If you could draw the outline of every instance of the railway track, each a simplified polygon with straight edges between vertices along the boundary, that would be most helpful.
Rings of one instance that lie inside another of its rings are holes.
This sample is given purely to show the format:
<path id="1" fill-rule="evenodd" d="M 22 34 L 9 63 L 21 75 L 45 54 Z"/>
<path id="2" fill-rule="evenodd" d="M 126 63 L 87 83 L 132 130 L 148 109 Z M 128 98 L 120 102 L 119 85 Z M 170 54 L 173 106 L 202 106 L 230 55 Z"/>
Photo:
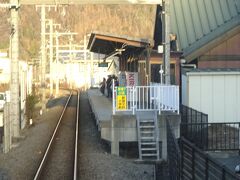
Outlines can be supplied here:
<path id="1" fill-rule="evenodd" d="M 60 117 L 55 128 L 50 140 L 47 146 L 44 154 L 40 164 L 34 176 L 34 180 L 45 179 L 72 179 L 77 180 L 77 167 L 78 161 L 77 163 L 78 145 L 78 131 L 79 109 L 79 93 L 76 91 L 70 93 L 70 95 L 64 107 Z"/>

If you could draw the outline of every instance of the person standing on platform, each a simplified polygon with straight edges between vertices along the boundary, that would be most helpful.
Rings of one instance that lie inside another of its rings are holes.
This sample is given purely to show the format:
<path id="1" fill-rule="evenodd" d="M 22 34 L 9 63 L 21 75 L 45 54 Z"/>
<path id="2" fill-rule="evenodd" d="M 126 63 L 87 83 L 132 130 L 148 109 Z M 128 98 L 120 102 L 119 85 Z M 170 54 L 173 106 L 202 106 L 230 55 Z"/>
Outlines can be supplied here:
<path id="1" fill-rule="evenodd" d="M 108 78 L 106 82 L 107 88 L 107 97 L 110 97 L 111 91 L 111 85 L 112 79 L 111 75 L 108 75 Z"/>
<path id="2" fill-rule="evenodd" d="M 115 77 L 115 82 L 114 80 L 115 84 L 115 87 L 119 86 L 119 82 L 118 77 Z"/>
<path id="3" fill-rule="evenodd" d="M 105 94 L 106 80 L 104 77 L 103 80 L 100 84 L 100 90 L 103 95 Z"/>

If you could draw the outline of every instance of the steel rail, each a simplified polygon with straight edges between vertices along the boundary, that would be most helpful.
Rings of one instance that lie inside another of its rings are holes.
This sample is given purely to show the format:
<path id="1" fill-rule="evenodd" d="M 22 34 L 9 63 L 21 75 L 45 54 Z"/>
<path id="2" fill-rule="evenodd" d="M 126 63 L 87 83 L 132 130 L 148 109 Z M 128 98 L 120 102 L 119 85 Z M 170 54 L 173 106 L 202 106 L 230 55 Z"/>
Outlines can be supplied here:
<path id="1" fill-rule="evenodd" d="M 77 159 L 78 151 L 78 132 L 79 128 L 78 130 L 79 122 L 79 108 L 80 94 L 78 90 L 77 106 L 76 117 L 76 130 L 75 139 L 75 143 L 74 158 L 74 170 L 73 174 L 74 172 L 73 177 L 74 175 L 73 179 L 76 180 L 77 180 L 77 171 L 78 165 L 77 167 L 78 161 L 78 157 Z"/>
<path id="2" fill-rule="evenodd" d="M 61 115 L 56 126 L 50 141 L 45 152 L 42 160 L 34 177 L 34 180 L 38 180 L 40 176 L 42 170 L 45 163 L 51 147 L 52 143 L 54 139 L 60 123 L 61 123 L 62 119 L 63 116 L 67 107 L 72 96 L 72 91 L 65 105 Z"/>

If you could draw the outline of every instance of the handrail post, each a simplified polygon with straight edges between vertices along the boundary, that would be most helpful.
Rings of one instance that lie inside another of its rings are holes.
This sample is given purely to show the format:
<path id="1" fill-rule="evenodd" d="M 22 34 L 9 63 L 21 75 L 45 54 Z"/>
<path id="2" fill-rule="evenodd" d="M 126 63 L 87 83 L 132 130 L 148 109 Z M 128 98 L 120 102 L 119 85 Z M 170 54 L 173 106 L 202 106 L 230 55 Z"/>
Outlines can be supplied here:
<path id="1" fill-rule="evenodd" d="M 176 105 L 178 115 L 180 112 L 179 108 L 180 110 L 180 106 L 179 103 L 180 105 L 179 101 L 180 93 L 179 95 L 180 90 L 179 92 L 179 87 L 180 86 L 176 87 L 176 102 L 177 104 Z"/>
<path id="2" fill-rule="evenodd" d="M 133 95 L 132 99 L 133 103 L 132 101 L 133 112 L 133 116 L 135 113 L 135 98 L 134 100 L 135 94 L 135 86 L 133 86 L 132 89 L 132 95 Z"/>
<path id="3" fill-rule="evenodd" d="M 112 104 L 113 114 L 114 116 L 116 112 L 115 101 L 115 91 L 116 93 L 115 87 L 115 83 L 113 78 L 112 83 Z"/>
<path id="4" fill-rule="evenodd" d="M 161 102 L 160 104 L 161 98 L 161 85 L 159 85 L 158 88 L 158 99 L 159 105 L 158 103 L 159 109 L 159 116 L 161 113 Z"/>

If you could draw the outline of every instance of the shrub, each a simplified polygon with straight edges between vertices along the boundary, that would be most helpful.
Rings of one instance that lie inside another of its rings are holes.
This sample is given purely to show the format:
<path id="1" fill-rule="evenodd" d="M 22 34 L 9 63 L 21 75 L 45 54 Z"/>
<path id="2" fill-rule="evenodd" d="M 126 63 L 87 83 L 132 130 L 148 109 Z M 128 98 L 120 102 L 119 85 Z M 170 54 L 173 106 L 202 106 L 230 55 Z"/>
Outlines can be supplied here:
<path id="1" fill-rule="evenodd" d="M 29 94 L 28 96 L 27 94 L 26 101 L 26 113 L 27 121 L 27 125 L 29 125 L 30 118 L 31 119 L 33 119 L 33 116 L 36 103 L 38 103 L 39 100 L 37 96 L 35 95 Z"/>

